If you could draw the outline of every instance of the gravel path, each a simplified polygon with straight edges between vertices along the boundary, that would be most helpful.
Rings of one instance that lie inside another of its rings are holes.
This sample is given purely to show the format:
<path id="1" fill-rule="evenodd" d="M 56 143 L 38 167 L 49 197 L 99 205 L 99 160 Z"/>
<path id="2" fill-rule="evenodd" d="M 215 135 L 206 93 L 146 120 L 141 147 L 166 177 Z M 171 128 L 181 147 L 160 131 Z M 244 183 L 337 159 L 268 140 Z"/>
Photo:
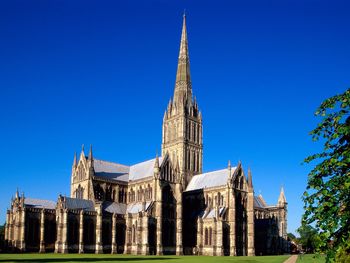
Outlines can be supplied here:
<path id="1" fill-rule="evenodd" d="M 283 262 L 286 263 L 295 263 L 297 260 L 298 256 L 297 255 L 293 255 L 291 256 L 285 261 Z"/>

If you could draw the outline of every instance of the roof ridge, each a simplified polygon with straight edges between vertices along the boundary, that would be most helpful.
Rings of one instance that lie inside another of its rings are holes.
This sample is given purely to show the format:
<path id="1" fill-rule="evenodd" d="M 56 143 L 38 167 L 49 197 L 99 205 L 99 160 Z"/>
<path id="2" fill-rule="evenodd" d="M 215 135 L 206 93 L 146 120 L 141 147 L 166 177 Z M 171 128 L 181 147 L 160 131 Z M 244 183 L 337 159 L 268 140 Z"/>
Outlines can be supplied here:
<path id="1" fill-rule="evenodd" d="M 227 170 L 227 168 L 223 168 L 223 169 L 214 170 L 207 172 L 199 174 L 194 175 L 193 177 L 201 175 L 214 173 L 220 171 Z M 234 166 L 236 167 L 231 167 L 232 170 L 236 169 L 238 167 Z"/>
<path id="2" fill-rule="evenodd" d="M 124 167 L 129 167 L 131 166 L 127 165 L 115 162 L 109 161 L 98 159 L 94 159 L 94 161 L 98 161 L 112 164 L 126 166 Z"/>
<path id="3" fill-rule="evenodd" d="M 156 159 L 156 157 L 154 157 L 154 158 L 139 162 L 140 163 L 136 163 L 132 165 L 130 165 L 130 167 L 134 166 L 148 162 L 152 161 Z M 160 159 L 163 159 L 163 157 L 161 156 L 157 157 Z"/>

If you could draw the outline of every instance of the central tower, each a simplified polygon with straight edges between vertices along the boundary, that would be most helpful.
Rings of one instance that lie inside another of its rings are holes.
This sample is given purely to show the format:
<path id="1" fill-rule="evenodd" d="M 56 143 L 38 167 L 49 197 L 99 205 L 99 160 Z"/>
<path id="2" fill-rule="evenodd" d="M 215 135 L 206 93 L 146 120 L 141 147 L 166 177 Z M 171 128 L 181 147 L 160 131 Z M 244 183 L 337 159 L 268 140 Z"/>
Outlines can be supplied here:
<path id="1" fill-rule="evenodd" d="M 179 170 L 184 179 L 186 186 L 192 176 L 202 172 L 202 152 L 203 148 L 202 135 L 202 116 L 195 99 L 193 99 L 190 73 L 190 69 L 186 23 L 186 17 L 184 14 L 180 47 L 174 93 L 173 97 L 169 102 L 167 109 L 164 114 L 162 130 L 162 156 L 168 153 L 172 162 Z"/>

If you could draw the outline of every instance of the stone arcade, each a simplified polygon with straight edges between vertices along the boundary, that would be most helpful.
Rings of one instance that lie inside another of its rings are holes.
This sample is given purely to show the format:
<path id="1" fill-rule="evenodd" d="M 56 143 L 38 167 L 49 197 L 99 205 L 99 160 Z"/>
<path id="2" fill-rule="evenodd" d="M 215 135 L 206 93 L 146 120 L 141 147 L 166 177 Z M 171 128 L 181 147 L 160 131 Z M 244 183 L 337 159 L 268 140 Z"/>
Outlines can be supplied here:
<path id="1" fill-rule="evenodd" d="M 75 155 L 72 169 L 70 197 L 59 196 L 57 202 L 30 198 L 21 195 L 17 192 L 6 215 L 5 240 L 8 249 L 15 251 L 31 251 L 65 253 L 102 253 L 151 254 L 172 254 L 225 255 L 253 255 L 274 254 L 287 252 L 287 203 L 282 189 L 277 204 L 272 206 L 267 205 L 262 196 L 255 197 L 250 169 L 246 176 L 240 162 L 235 166 L 231 166 L 230 161 L 225 169 L 206 173 L 202 173 L 202 116 L 197 103 L 193 98 L 189 64 L 186 18 L 184 15 L 174 94 L 163 117 L 162 156 L 130 166 L 105 161 L 94 158 L 91 146 L 87 157 L 83 148 L 79 158 Z"/>

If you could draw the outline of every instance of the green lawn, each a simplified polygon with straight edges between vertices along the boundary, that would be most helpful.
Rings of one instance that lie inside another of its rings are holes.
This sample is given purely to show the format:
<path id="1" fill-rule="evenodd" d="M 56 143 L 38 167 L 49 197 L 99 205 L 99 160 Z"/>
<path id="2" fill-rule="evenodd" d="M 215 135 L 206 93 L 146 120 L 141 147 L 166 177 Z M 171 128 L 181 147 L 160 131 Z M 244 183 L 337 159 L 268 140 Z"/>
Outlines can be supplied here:
<path id="1" fill-rule="evenodd" d="M 146 263 L 152 262 L 155 263 L 162 263 L 166 262 L 173 263 L 185 263 L 189 262 L 194 263 L 203 263 L 216 262 L 214 263 L 228 262 L 239 263 L 237 262 L 248 263 L 282 263 L 290 256 L 270 256 L 248 257 L 220 257 L 198 256 L 142 256 L 120 255 L 110 255 L 104 254 L 100 255 L 90 254 L 19 254 L 0 254 L 0 262 L 71 262 L 107 262 Z"/>
<path id="2" fill-rule="evenodd" d="M 323 255 L 311 254 L 307 254 L 305 255 L 299 255 L 297 262 L 298 263 L 324 263 L 325 261 L 325 256 Z"/>

